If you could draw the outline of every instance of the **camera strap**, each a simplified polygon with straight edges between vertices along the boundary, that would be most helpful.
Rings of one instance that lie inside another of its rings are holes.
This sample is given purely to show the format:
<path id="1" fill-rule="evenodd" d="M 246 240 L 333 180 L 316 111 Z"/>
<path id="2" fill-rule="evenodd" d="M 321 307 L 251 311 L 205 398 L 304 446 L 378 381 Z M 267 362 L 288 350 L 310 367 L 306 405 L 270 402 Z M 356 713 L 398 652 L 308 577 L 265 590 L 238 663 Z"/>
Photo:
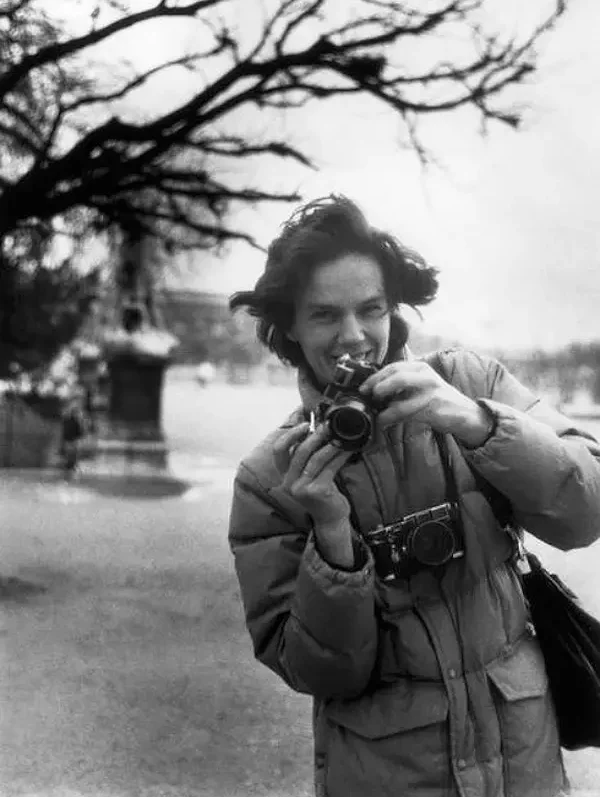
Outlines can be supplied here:
<path id="1" fill-rule="evenodd" d="M 446 497 L 452 503 L 458 505 L 459 501 L 459 492 L 452 464 L 451 454 L 444 434 L 432 429 L 434 439 L 438 448 L 444 474 L 446 489 Z"/>

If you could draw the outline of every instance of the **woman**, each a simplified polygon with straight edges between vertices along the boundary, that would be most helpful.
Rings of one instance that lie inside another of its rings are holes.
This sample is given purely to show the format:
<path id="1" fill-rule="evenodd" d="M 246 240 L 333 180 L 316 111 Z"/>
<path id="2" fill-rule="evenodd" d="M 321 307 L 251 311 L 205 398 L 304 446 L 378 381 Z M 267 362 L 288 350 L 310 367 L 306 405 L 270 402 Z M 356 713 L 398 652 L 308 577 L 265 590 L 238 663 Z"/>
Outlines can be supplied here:
<path id="1" fill-rule="evenodd" d="M 301 407 L 241 463 L 236 479 L 229 535 L 255 655 L 296 690 L 314 696 L 315 793 L 329 797 L 442 797 L 553 797 L 567 786 L 543 658 L 533 632 L 514 563 L 514 541 L 506 526 L 507 517 L 550 544 L 565 550 L 592 544 L 600 529 L 600 447 L 557 412 L 542 403 L 494 360 L 461 350 L 442 351 L 432 358 L 414 359 L 406 347 L 407 327 L 398 312 L 399 304 L 419 306 L 435 298 L 437 273 L 389 235 L 370 227 L 360 210 L 346 198 L 334 196 L 308 204 L 293 216 L 270 247 L 265 270 L 254 290 L 232 296 L 231 309 L 245 305 L 258 319 L 258 337 L 283 360 L 298 368 Z M 376 431 L 361 451 L 346 450 L 323 420 L 323 399 L 344 355 L 374 365 L 359 394 L 376 413 Z M 375 544 L 391 531 L 402 535 L 396 548 Z M 419 535 L 432 545 L 435 556 L 417 546 Z M 442 525 L 424 523 L 442 512 Z"/>

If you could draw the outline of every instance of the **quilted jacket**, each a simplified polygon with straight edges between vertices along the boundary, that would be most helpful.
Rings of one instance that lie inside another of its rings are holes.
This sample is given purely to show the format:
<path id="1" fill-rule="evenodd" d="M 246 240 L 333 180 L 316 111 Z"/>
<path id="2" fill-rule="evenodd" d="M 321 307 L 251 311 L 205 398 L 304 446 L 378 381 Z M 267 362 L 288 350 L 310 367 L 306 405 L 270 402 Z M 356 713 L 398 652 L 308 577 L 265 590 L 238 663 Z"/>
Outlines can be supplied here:
<path id="1" fill-rule="evenodd" d="M 495 361 L 464 350 L 447 350 L 437 355 L 447 379 L 468 396 L 485 400 L 498 419 L 495 433 L 481 448 L 469 450 L 447 435 L 465 539 L 465 555 L 450 562 L 442 572 L 426 569 L 392 584 L 378 579 L 370 551 L 360 536 L 379 525 L 447 500 L 447 486 L 438 448 L 430 427 L 410 420 L 386 429 L 340 473 L 340 486 L 352 500 L 357 548 L 363 552 L 353 571 L 330 567 L 315 548 L 310 518 L 283 488 L 271 450 L 282 430 L 302 420 L 319 399 L 317 391 L 300 378 L 301 407 L 240 464 L 235 483 L 229 536 L 255 656 L 295 690 L 312 695 L 316 794 L 320 797 L 546 797 L 560 794 L 566 783 L 554 712 L 543 661 L 513 562 L 513 544 L 481 491 L 479 475 L 509 499 L 516 522 L 544 541 L 563 550 L 590 545 L 600 534 L 600 447 L 566 418 L 542 402 Z"/>

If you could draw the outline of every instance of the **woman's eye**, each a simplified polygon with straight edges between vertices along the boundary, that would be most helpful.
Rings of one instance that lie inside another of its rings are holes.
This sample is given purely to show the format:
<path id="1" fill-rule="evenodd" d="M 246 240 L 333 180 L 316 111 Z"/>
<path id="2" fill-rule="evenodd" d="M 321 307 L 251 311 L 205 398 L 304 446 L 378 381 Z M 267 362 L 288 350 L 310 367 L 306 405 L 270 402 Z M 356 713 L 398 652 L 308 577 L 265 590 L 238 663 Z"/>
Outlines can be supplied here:
<path id="1" fill-rule="evenodd" d="M 316 311 L 312 314 L 312 318 L 317 321 L 326 322 L 330 322 L 336 319 L 333 312 L 329 310 L 319 310 L 321 311 Z"/>
<path id="2" fill-rule="evenodd" d="M 372 305 L 368 305 L 364 310 L 365 315 L 369 316 L 374 317 L 382 315 L 386 312 L 386 308 L 382 303 L 377 303 Z"/>

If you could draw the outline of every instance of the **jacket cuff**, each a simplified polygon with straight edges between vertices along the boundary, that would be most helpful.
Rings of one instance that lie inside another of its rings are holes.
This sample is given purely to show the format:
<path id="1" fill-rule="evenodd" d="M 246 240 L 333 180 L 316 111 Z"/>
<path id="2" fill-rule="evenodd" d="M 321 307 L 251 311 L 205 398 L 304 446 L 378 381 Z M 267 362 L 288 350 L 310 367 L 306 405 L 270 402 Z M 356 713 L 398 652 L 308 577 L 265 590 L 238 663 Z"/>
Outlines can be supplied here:
<path id="1" fill-rule="evenodd" d="M 476 402 L 485 412 L 491 422 L 491 429 L 484 441 L 478 446 L 475 448 L 480 448 L 486 445 L 496 434 L 498 428 L 499 418 L 498 414 L 494 408 L 494 407 L 490 405 L 490 400 L 483 398 L 477 398 Z M 492 405 L 495 403 L 491 402 Z"/>
<path id="2" fill-rule="evenodd" d="M 464 458 L 496 487 L 522 507 L 535 511 L 552 506 L 560 489 L 573 470 L 573 461 L 565 455 L 564 444 L 552 428 L 520 411 L 490 399 L 482 399 L 481 403 L 495 415 L 497 421 L 495 431 L 484 444 L 475 449 L 462 448 Z"/>
<path id="3" fill-rule="evenodd" d="M 333 567 L 321 557 L 315 545 L 314 535 L 311 534 L 306 545 L 296 584 L 295 603 L 292 613 L 314 638 L 330 649 L 339 650 L 353 650 L 369 640 L 363 639 L 364 629 L 371 630 L 374 616 L 374 572 L 372 556 L 363 541 L 357 541 L 361 551 L 360 555 L 365 563 L 361 568 L 349 571 Z"/>

